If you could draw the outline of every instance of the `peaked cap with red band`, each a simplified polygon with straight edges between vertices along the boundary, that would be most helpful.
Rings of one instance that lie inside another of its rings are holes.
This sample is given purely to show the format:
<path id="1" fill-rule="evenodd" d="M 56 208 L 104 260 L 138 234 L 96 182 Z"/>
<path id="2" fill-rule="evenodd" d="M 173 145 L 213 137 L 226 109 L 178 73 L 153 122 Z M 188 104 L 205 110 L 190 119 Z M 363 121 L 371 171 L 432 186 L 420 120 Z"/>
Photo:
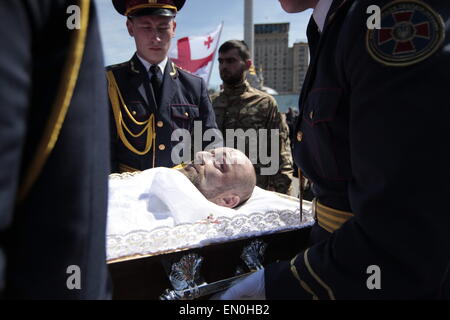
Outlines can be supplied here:
<path id="1" fill-rule="evenodd" d="M 117 11 L 121 14 L 130 17 L 135 16 L 152 15 L 171 16 L 175 16 L 177 13 L 183 6 L 186 0 L 112 0 L 114 6 Z"/>

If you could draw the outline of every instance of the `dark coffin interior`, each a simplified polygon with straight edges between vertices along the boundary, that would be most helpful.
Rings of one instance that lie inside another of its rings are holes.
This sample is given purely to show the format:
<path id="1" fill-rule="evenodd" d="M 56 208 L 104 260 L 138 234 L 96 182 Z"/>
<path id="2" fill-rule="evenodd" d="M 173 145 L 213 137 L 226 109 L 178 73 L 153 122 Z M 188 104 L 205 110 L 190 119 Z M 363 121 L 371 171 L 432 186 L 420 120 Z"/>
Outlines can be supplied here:
<path id="1" fill-rule="evenodd" d="M 264 257 L 263 266 L 279 260 L 286 260 L 292 258 L 300 251 L 306 248 L 310 231 L 310 226 L 299 229 L 250 238 L 205 246 L 205 247 L 164 254 L 138 258 L 123 259 L 118 262 L 109 263 L 109 269 L 111 274 L 113 286 L 113 299 L 123 300 L 128 299 L 149 299 L 156 300 L 167 289 L 172 289 L 168 276 L 171 264 L 180 260 L 182 256 L 191 253 L 196 253 L 204 258 L 201 268 L 201 275 L 206 282 L 210 283 L 235 276 L 238 266 L 245 272 L 249 271 L 240 257 L 243 248 L 256 239 L 262 240 L 268 245 Z"/>

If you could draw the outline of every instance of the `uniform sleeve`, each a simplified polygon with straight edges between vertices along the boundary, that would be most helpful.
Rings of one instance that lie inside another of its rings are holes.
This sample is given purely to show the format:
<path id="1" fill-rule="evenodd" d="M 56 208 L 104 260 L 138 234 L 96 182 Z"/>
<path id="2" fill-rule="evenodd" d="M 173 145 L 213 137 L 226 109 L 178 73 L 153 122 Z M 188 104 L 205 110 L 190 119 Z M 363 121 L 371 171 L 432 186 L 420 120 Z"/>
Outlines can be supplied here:
<path id="1" fill-rule="evenodd" d="M 446 201 L 450 192 L 449 146 L 450 140 L 448 84 L 450 79 L 449 27 L 447 23 L 445 41 L 436 52 L 424 60 L 407 66 L 388 66 L 374 60 L 367 50 L 365 43 L 366 29 L 347 43 L 346 49 L 337 62 L 351 89 L 348 102 L 350 106 L 349 125 L 352 178 L 348 186 L 350 204 L 355 216 L 330 236 L 329 240 L 311 247 L 291 260 L 269 266 L 266 270 L 266 294 L 269 299 L 282 298 L 327 299 L 403 299 L 438 298 L 448 275 L 450 244 L 448 233 L 450 226 L 449 210 Z M 349 17 L 347 21 L 355 21 L 345 30 L 360 30 L 365 24 L 363 14 L 365 10 L 362 6 L 353 11 L 361 13 L 360 18 Z M 450 12 L 450 5 L 433 1 L 441 12 Z M 443 16 L 445 22 L 449 16 Z"/>
<path id="2" fill-rule="evenodd" d="M 272 97 L 269 101 L 270 107 L 270 115 L 268 121 L 267 128 L 272 129 L 279 129 L 279 170 L 275 175 L 269 176 L 268 183 L 268 189 L 281 193 L 287 194 L 290 192 L 293 173 L 293 165 L 289 135 L 289 129 L 285 119 L 280 114 L 276 101 Z M 268 137 L 268 144 L 270 147 L 270 134 Z"/>
<path id="3" fill-rule="evenodd" d="M 117 152 L 116 153 L 117 148 L 118 136 L 116 123 L 114 117 L 113 111 L 110 100 L 108 98 L 109 119 L 110 141 L 110 169 L 111 173 L 117 173 L 118 169 Z"/>
<path id="4" fill-rule="evenodd" d="M 105 234 L 106 227 L 108 152 L 105 85 L 101 78 L 102 57 L 94 4 L 90 2 L 91 7 L 85 48 L 78 78 L 61 130 L 57 135 L 56 143 L 28 194 L 25 201 L 17 204 L 16 195 L 25 170 L 29 168 L 36 155 L 42 154 L 36 146 L 41 141 L 45 126 L 52 119 L 50 115 L 56 110 L 53 106 L 58 93 L 70 43 L 72 31 L 66 28 L 66 9 L 73 1 L 60 0 L 26 1 L 0 1 L 0 37 L 7 45 L 0 46 L 0 96 L 2 116 L 0 123 L 0 295 L 10 299 L 86 299 L 105 298 L 107 277 Z M 81 290 L 68 290 L 66 269 L 72 264 L 81 267 Z"/>
<path id="5" fill-rule="evenodd" d="M 30 31 L 31 27 L 27 22 L 26 9 L 23 1 L 1 1 L 0 6 L 0 37 L 4 43 L 9 44 L 0 46 L 0 106 L 2 114 L 0 121 L 0 234 L 4 233 L 11 225 L 19 179 L 19 172 L 26 131 L 26 118 L 30 99 L 31 75 L 30 75 L 32 44 Z M 6 254 L 3 247 L 4 242 L 0 242 L 0 293 L 4 284 L 4 275 L 6 264 Z"/>

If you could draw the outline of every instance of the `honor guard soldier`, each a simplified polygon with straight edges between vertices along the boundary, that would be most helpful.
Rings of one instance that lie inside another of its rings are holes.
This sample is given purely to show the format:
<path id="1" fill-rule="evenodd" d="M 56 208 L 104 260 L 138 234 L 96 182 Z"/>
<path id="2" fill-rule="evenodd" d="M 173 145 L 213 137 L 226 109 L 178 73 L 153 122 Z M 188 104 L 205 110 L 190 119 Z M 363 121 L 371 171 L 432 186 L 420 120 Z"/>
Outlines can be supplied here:
<path id="1" fill-rule="evenodd" d="M 106 261 L 106 221 L 109 163 L 108 105 L 102 51 L 97 17 L 93 0 L 56 0 L 46 1 L 23 0 L 0 1 L 0 37 L 4 43 L 0 48 L 0 105 L 2 117 L 0 123 L 0 297 L 10 299 L 106 299 L 111 296 Z"/>
<path id="2" fill-rule="evenodd" d="M 172 133 L 177 129 L 185 129 L 193 135 L 195 121 L 202 121 L 202 133 L 208 129 L 217 128 L 214 114 L 205 83 L 202 79 L 177 67 L 167 56 L 171 41 L 174 36 L 176 27 L 175 16 L 184 4 L 186 0 L 112 0 L 114 7 L 121 14 L 126 16 L 128 32 L 135 39 L 137 51 L 130 61 L 107 67 L 108 88 L 111 107 L 111 148 L 112 172 L 137 171 L 159 166 L 172 167 L 177 164 L 172 157 L 172 149 L 179 141 L 171 141 Z M 192 137 L 201 141 L 202 137 Z"/>
<path id="3" fill-rule="evenodd" d="M 280 0 L 286 12 L 299 12 L 312 7 L 314 11 L 307 30 L 312 59 L 301 94 L 300 116 L 295 126 L 294 158 L 302 173 L 313 182 L 315 224 L 312 229 L 311 246 L 290 260 L 270 265 L 225 292 L 222 298 L 238 299 L 249 294 L 255 297 L 271 299 L 429 299 L 450 298 L 450 217 L 447 200 L 450 193 L 450 159 L 448 149 L 450 142 L 450 107 L 448 93 L 450 78 L 450 2 L 437 0 L 312 0 Z M 423 188 L 421 181 L 425 175 L 429 188 Z"/>

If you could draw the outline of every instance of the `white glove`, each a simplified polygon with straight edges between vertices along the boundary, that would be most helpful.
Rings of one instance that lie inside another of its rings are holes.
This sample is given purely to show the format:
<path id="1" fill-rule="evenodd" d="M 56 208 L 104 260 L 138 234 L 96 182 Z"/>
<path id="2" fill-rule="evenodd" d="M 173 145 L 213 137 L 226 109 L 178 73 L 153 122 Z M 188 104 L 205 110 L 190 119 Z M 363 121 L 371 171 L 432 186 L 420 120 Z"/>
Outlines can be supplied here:
<path id="1" fill-rule="evenodd" d="M 219 293 L 213 296 L 211 300 L 265 300 L 265 290 L 264 273 L 264 269 L 260 269 L 243 279 L 238 282 L 224 292 L 223 293 Z"/>

